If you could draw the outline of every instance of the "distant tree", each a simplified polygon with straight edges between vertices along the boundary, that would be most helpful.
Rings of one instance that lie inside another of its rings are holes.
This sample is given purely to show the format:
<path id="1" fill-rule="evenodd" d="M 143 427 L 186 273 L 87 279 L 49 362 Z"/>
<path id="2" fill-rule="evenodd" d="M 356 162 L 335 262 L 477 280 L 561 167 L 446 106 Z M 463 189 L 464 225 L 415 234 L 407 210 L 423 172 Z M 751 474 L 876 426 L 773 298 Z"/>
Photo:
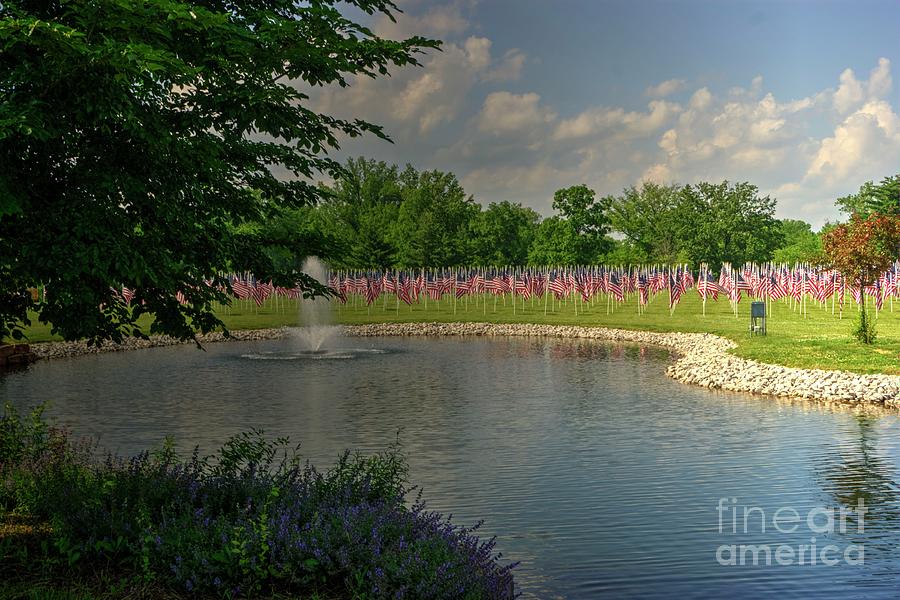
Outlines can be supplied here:
<path id="1" fill-rule="evenodd" d="M 384 76 L 392 66 L 416 64 L 416 54 L 439 43 L 419 37 L 398 41 L 383 39 L 344 15 L 397 11 L 391 0 L 148 1 L 144 0 L 85 1 L 10 0 L 0 4 L 0 337 L 21 337 L 30 310 L 64 338 L 122 339 L 123 335 L 144 335 L 136 321 L 145 312 L 153 315 L 150 333 L 165 333 L 183 339 L 224 326 L 213 310 L 213 302 L 227 300 L 219 287 L 227 270 L 249 271 L 283 285 L 300 281 L 310 290 L 315 283 L 295 269 L 279 270 L 258 229 L 246 225 L 264 221 L 286 208 L 297 208 L 318 201 L 321 192 L 311 181 L 322 173 L 338 178 L 341 167 L 325 153 L 343 138 L 369 133 L 385 137 L 380 127 L 355 119 L 343 120 L 311 111 L 304 86 L 346 85 L 353 76 Z M 136 291 L 129 309 L 117 294 L 123 284 Z M 46 297 L 34 302 L 27 289 L 46 283 Z"/>
<path id="2" fill-rule="evenodd" d="M 575 234 L 577 262 L 584 263 L 596 262 L 611 248 L 612 242 L 606 235 L 610 232 L 609 201 L 606 197 L 597 199 L 594 191 L 582 184 L 558 190 L 554 193 L 552 206 L 570 225 Z"/>
<path id="3" fill-rule="evenodd" d="M 401 267 L 429 267 L 466 265 L 471 259 L 470 223 L 476 218 L 480 208 L 465 192 L 453 174 L 436 171 L 418 172 L 409 165 L 401 174 L 403 200 L 397 216 L 397 220 L 392 229 L 394 242 L 398 249 L 397 264 Z"/>
<path id="4" fill-rule="evenodd" d="M 760 197 L 756 186 L 745 182 L 733 184 L 726 181 L 719 184 L 702 183 L 685 186 L 681 191 L 684 213 L 691 216 L 690 226 L 683 229 L 682 253 L 694 265 L 705 262 L 716 270 L 724 262 L 738 264 L 771 260 L 775 251 L 782 243 L 783 238 L 779 221 L 773 217 L 776 201 L 767 196 Z"/>
<path id="5" fill-rule="evenodd" d="M 773 258 L 776 262 L 787 263 L 791 264 L 801 262 L 815 262 L 822 254 L 822 244 L 820 236 L 813 232 L 810 224 L 801 220 L 783 219 L 780 224 L 783 241 L 779 248 L 774 251 Z"/>
<path id="6" fill-rule="evenodd" d="M 604 264 L 617 265 L 633 265 L 644 264 L 652 262 L 651 258 L 641 247 L 626 238 L 625 240 L 612 240 L 612 246 L 607 252 L 602 261 Z"/>
<path id="7" fill-rule="evenodd" d="M 835 201 L 835 205 L 839 207 L 841 211 L 849 215 L 856 214 L 864 217 L 874 213 L 900 215 L 900 175 L 885 177 L 878 185 L 869 180 L 861 186 L 857 193 L 842 197 Z"/>
<path id="8" fill-rule="evenodd" d="M 861 288 L 872 285 L 883 272 L 890 268 L 898 257 L 898 248 L 900 248 L 900 217 L 875 213 L 871 213 L 866 217 L 854 214 L 848 223 L 839 225 L 824 235 L 823 242 L 825 255 L 831 266 L 841 272 L 847 281 Z M 865 301 L 861 304 L 860 319 L 853 334 L 864 344 L 872 344 L 875 338 L 874 323 L 867 317 Z"/>
<path id="9" fill-rule="evenodd" d="M 398 168 L 381 161 L 360 158 L 347 160 L 342 173 L 328 189 L 327 199 L 322 206 L 323 224 L 339 241 L 340 251 L 330 257 L 334 265 L 349 268 L 374 268 L 387 269 L 394 266 L 399 249 L 392 233 L 403 201 L 402 186 Z"/>
<path id="10" fill-rule="evenodd" d="M 527 263 L 529 250 L 537 229 L 540 216 L 537 212 L 520 204 L 505 201 L 498 203 L 492 203 L 472 220 L 472 259 L 475 264 L 484 265 L 523 265 Z"/>
<path id="11" fill-rule="evenodd" d="M 670 263 L 678 262 L 681 244 L 687 229 L 694 224 L 691 215 L 685 214 L 683 198 L 680 185 L 661 185 L 651 182 L 643 182 L 640 188 L 634 187 L 625 189 L 620 197 L 609 197 L 611 224 L 613 229 L 623 234 L 627 240 L 649 260 Z"/>
<path id="12" fill-rule="evenodd" d="M 543 220 L 538 227 L 528 253 L 528 264 L 533 265 L 555 265 L 568 266 L 582 263 L 579 244 L 579 237 L 571 223 L 566 219 L 555 216 Z"/>

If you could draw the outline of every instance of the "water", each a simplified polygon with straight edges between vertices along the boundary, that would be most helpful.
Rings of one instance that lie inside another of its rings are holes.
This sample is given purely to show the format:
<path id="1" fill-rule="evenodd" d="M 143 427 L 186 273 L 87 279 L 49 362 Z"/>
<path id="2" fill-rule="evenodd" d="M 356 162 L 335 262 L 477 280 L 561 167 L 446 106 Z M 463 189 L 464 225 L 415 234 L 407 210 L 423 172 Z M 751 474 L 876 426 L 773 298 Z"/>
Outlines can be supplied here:
<path id="1" fill-rule="evenodd" d="M 342 339 L 346 360 L 278 359 L 297 352 L 291 341 L 217 344 L 202 352 L 187 346 L 38 363 L 26 371 L 0 377 L 0 399 L 11 399 L 20 407 L 51 398 L 50 414 L 78 432 L 101 436 L 102 444 L 132 454 L 173 434 L 188 452 L 194 443 L 210 451 L 230 435 L 254 426 L 302 442 L 302 451 L 317 464 L 329 464 L 343 448 L 382 450 L 399 436 L 409 457 L 412 481 L 421 484 L 432 508 L 454 514 L 454 521 L 468 525 L 484 517 L 484 534 L 497 536 L 505 558 L 521 561 L 516 580 L 526 598 L 894 598 L 900 585 L 899 420 L 895 414 L 860 415 L 810 404 L 711 391 L 679 384 L 662 375 L 668 356 L 656 349 L 610 346 L 586 340 L 490 339 L 349 339 Z M 722 566 L 715 559 L 720 546 L 747 544 L 793 547 L 808 545 L 815 534 L 817 547 L 865 545 L 864 565 Z M 854 506 L 860 497 L 869 505 L 864 532 L 857 532 L 853 520 L 844 532 L 817 534 L 804 522 L 792 533 L 778 533 L 770 524 L 777 508 L 792 508 L 805 518 L 815 508 Z M 763 533 L 756 511 L 745 534 L 739 521 L 733 533 L 728 512 L 720 534 L 717 507 L 724 497 L 766 513 L 769 524 Z"/>
<path id="2" fill-rule="evenodd" d="M 332 313 L 330 299 L 322 297 L 303 298 L 300 304 L 300 322 L 303 326 L 293 330 L 291 336 L 297 351 L 301 353 L 318 353 L 334 344 L 335 340 L 340 334 L 341 328 L 332 323 Z M 327 270 L 325 265 L 315 256 L 306 258 L 301 270 L 323 285 L 327 283 Z"/>

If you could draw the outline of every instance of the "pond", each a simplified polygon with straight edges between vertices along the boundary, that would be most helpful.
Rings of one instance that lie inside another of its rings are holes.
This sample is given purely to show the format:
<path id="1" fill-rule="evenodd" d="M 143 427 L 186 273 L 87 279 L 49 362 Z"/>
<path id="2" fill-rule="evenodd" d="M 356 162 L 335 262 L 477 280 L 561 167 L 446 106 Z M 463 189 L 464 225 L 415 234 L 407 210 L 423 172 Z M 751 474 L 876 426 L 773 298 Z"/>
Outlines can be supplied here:
<path id="1" fill-rule="evenodd" d="M 126 455 L 160 444 L 165 435 L 172 435 L 186 454 L 195 445 L 210 453 L 229 436 L 253 427 L 302 443 L 302 453 L 317 465 L 328 466 L 345 447 L 377 452 L 399 439 L 410 464 L 411 480 L 422 487 L 431 509 L 453 514 L 454 523 L 470 524 L 484 518 L 483 535 L 497 535 L 505 560 L 520 561 L 516 581 L 525 598 L 816 597 L 895 597 L 900 583 L 900 443 L 900 418 L 893 414 L 863 415 L 813 404 L 726 393 L 685 386 L 664 377 L 668 354 L 655 348 L 611 345 L 592 341 L 526 338 L 345 338 L 345 349 L 323 356 L 296 356 L 290 341 L 212 344 L 202 353 L 189 345 L 37 363 L 26 371 L 0 376 L 0 397 L 22 409 L 47 399 L 50 417 L 79 433 L 99 437 L 104 447 Z"/>

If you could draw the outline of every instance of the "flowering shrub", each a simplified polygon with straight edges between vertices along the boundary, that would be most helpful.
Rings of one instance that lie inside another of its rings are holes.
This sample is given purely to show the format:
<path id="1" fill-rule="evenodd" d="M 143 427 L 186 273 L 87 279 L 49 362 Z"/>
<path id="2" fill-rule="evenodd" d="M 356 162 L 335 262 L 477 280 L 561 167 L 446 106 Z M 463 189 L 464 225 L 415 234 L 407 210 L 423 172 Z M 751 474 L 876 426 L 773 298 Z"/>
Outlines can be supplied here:
<path id="1" fill-rule="evenodd" d="M 28 514 L 51 524 L 50 543 L 42 545 L 37 560 L 57 575 L 88 574 L 93 570 L 110 569 L 190 595 L 209 595 L 227 598 L 276 593 L 356 598 L 514 598 L 511 565 L 501 565 L 492 540 L 482 541 L 476 535 L 477 527 L 463 528 L 426 509 L 419 496 L 408 503 L 407 466 L 396 447 L 374 457 L 345 452 L 334 467 L 324 472 L 301 462 L 286 438 L 268 442 L 258 430 L 229 439 L 215 458 L 179 460 L 169 443 L 155 453 L 144 453 L 127 460 L 111 456 L 97 462 L 93 445 L 73 442 L 67 432 L 45 426 L 38 413 L 25 423 L 8 406 L 0 422 L 0 512 Z"/>

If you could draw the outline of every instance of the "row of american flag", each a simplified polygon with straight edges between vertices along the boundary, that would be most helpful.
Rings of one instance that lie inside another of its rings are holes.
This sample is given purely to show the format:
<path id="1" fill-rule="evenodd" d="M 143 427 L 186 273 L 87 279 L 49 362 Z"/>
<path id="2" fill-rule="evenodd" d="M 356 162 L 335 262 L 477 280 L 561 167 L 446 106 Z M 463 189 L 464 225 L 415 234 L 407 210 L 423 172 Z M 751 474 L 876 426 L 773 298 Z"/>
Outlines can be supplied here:
<path id="1" fill-rule="evenodd" d="M 811 300 L 822 304 L 829 299 L 843 307 L 846 295 L 859 304 L 866 298 L 872 298 L 878 311 L 888 298 L 900 297 L 900 261 L 863 289 L 842 277 L 837 271 L 804 265 L 752 264 L 736 267 L 726 263 L 716 274 L 704 265 L 698 270 L 692 270 L 686 265 L 603 266 L 422 269 L 383 271 L 335 271 L 328 275 L 327 286 L 339 303 L 346 304 L 352 297 L 369 305 L 380 299 L 391 297 L 407 305 L 422 302 L 483 296 L 553 299 L 563 301 L 570 298 L 588 302 L 604 298 L 617 304 L 636 298 L 638 306 L 645 306 L 660 294 L 667 298 L 669 308 L 673 310 L 688 291 L 695 290 L 703 302 L 716 301 L 721 297 L 736 305 L 744 296 L 769 301 L 788 298 L 800 303 Z M 233 274 L 227 276 L 223 290 L 239 300 L 262 304 L 272 297 L 298 299 L 303 297 L 303 290 L 298 286 L 288 288 L 257 280 L 251 274 Z M 135 296 L 135 291 L 125 287 L 115 291 L 128 304 Z M 187 301 L 180 291 L 177 295 L 179 302 Z"/>

